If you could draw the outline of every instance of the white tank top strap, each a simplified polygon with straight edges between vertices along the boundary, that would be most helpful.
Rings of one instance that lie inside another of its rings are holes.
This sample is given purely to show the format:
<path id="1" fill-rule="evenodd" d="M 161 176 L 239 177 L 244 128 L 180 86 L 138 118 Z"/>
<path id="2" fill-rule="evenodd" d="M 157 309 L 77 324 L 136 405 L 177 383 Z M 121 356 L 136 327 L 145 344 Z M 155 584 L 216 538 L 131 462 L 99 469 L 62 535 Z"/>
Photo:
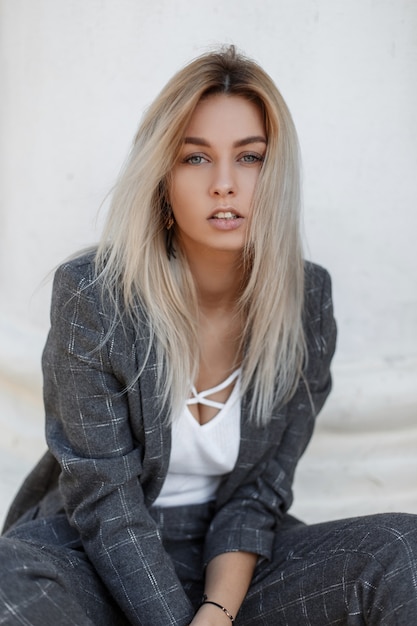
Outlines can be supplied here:
<path id="1" fill-rule="evenodd" d="M 237 379 L 240 373 L 240 368 L 238 368 L 225 380 L 223 382 L 212 388 L 198 392 L 193 384 L 191 387 L 191 393 L 194 395 L 186 401 L 187 405 L 199 404 L 219 409 L 222 409 L 225 405 L 225 403 L 214 401 L 206 397 L 227 388 L 231 383 Z"/>

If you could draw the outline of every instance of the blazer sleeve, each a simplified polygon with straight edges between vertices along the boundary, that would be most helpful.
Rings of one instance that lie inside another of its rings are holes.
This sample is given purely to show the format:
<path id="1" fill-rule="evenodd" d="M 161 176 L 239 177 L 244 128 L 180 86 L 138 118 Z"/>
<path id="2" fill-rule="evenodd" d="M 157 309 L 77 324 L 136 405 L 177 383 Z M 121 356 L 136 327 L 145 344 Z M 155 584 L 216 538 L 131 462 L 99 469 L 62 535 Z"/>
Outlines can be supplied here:
<path id="1" fill-rule="evenodd" d="M 264 558 L 270 559 L 274 537 L 284 516 L 292 502 L 292 484 L 297 464 L 312 435 L 315 418 L 321 409 L 331 389 L 330 364 L 335 350 L 336 326 L 333 314 L 330 276 L 324 269 L 309 263 L 306 269 L 306 296 L 304 322 L 308 354 L 308 363 L 295 394 L 286 406 L 280 408 L 275 414 L 276 429 L 263 435 L 267 441 L 278 432 L 278 436 L 269 446 L 267 454 L 262 454 L 254 466 L 226 500 L 221 501 L 206 538 L 205 563 L 223 552 L 241 550 L 255 553 Z M 241 446 L 256 448 L 256 432 L 254 427 L 251 440 L 241 442 Z"/>
<path id="2" fill-rule="evenodd" d="M 103 311 L 100 288 L 94 280 L 91 262 L 86 264 L 70 262 L 57 271 L 54 283 L 51 314 L 51 328 L 43 355 L 44 387 L 47 442 L 61 468 L 60 487 L 69 521 L 79 532 L 86 552 L 104 583 L 132 624 L 161 625 L 187 625 L 191 620 L 194 611 L 178 579 L 172 562 L 163 547 L 161 537 L 144 503 L 144 494 L 140 484 L 143 450 L 132 434 L 126 388 L 128 381 L 120 380 L 112 366 L 112 354 L 117 349 L 108 330 L 109 316 Z M 126 353 L 124 358 L 129 359 L 133 355 Z"/>

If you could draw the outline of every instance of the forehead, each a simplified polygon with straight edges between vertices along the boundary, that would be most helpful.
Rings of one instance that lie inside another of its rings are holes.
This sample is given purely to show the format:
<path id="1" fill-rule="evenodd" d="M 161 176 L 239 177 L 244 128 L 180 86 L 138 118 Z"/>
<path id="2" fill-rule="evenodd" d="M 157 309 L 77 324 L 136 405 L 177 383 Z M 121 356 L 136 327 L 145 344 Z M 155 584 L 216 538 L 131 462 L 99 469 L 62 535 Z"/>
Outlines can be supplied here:
<path id="1" fill-rule="evenodd" d="M 209 133 L 218 136 L 222 136 L 225 132 L 229 135 L 244 135 L 260 134 L 265 135 L 265 129 L 262 112 L 257 104 L 243 97 L 234 95 L 216 94 L 202 99 L 197 105 L 190 120 L 185 132 L 185 136 L 204 136 Z"/>

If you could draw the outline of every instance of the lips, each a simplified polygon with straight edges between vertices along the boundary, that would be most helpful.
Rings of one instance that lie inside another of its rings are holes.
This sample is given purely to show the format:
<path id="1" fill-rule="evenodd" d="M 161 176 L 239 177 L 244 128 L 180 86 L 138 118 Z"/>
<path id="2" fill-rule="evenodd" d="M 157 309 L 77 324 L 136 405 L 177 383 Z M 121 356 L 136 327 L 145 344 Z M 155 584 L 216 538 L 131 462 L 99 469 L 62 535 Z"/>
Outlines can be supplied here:
<path id="1" fill-rule="evenodd" d="M 237 212 L 233 207 L 217 207 L 212 213 L 208 220 L 211 226 L 215 229 L 219 231 L 230 231 L 238 229 L 244 222 L 244 217 Z"/>
<path id="2" fill-rule="evenodd" d="M 213 215 L 211 219 L 237 219 L 238 217 L 237 215 L 229 211 L 226 212 L 220 211 Z"/>
<path id="3" fill-rule="evenodd" d="M 238 219 L 243 217 L 233 208 L 231 207 L 224 207 L 215 209 L 211 215 L 208 219 L 234 220 Z"/>

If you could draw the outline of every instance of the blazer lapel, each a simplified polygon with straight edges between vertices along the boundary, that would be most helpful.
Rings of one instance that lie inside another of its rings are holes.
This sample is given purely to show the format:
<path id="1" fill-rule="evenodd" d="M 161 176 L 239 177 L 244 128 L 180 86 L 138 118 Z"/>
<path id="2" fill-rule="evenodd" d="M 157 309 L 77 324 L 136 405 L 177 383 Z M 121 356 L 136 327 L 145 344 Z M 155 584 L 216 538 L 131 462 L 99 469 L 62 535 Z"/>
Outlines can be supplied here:
<path id="1" fill-rule="evenodd" d="M 160 408 L 157 393 L 157 358 L 155 345 L 152 345 L 146 364 L 138 380 L 144 443 L 143 472 L 140 478 L 148 505 L 151 505 L 158 495 L 161 489 L 166 476 L 170 457 L 171 439 L 171 428 L 166 422 L 166 411 Z M 147 344 L 146 339 L 141 338 L 138 343 L 137 348 L 138 364 L 143 363 L 146 358 L 143 347 Z"/>

